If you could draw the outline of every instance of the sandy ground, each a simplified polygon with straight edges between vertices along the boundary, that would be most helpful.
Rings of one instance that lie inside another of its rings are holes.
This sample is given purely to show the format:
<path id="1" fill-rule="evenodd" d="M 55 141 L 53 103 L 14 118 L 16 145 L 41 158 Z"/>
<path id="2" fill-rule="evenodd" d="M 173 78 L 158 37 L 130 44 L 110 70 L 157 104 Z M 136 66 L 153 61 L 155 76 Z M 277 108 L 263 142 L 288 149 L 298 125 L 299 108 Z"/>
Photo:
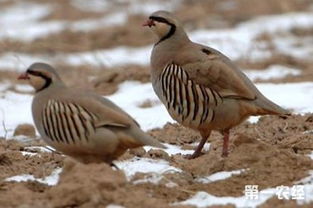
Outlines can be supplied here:
<path id="1" fill-rule="evenodd" d="M 154 182 L 156 176 L 152 173 L 137 173 L 131 177 L 127 176 L 122 167 L 118 170 L 105 164 L 97 164 L 83 165 L 59 153 L 44 149 L 45 145 L 34 133 L 32 125 L 16 130 L 19 139 L 0 138 L 0 207 L 114 207 L 154 207 L 158 208 L 173 207 L 195 207 L 191 205 L 175 204 L 192 198 L 199 190 L 220 197 L 241 197 L 247 184 L 257 184 L 260 190 L 276 187 L 282 185 L 291 186 L 309 175 L 313 167 L 313 160 L 308 156 L 313 150 L 313 114 L 307 113 L 301 115 L 296 113 L 288 117 L 263 116 L 257 123 L 244 122 L 231 131 L 230 150 L 229 158 L 221 158 L 222 137 L 214 131 L 209 140 L 210 145 L 201 157 L 189 161 L 180 153 L 170 154 L 162 150 L 140 148 L 126 152 L 116 163 L 143 158 L 164 161 L 179 171 L 169 171 L 164 173 Z M 119 46 L 139 47 L 154 43 L 151 32 L 138 27 L 148 15 L 130 13 L 125 24 L 103 28 L 98 28 L 88 32 L 65 30 L 26 42 L 7 38 L 1 40 L 0 55 L 9 51 L 29 54 L 44 54 L 50 56 L 60 53 L 108 49 Z M 233 27 L 242 22 L 261 15 L 278 14 L 289 12 L 305 11 L 312 6 L 310 1 L 252 0 L 236 0 L 237 7 L 233 7 L 230 0 L 221 5 L 215 1 L 186 1 L 177 6 L 175 11 L 189 30 L 204 28 L 211 29 Z M 65 63 L 55 63 L 66 83 L 72 86 L 78 86 L 92 89 L 103 95 L 110 95 L 116 92 L 119 85 L 125 81 L 139 81 L 147 84 L 150 80 L 148 66 L 139 65 L 115 66 L 109 67 L 100 65 L 96 67 L 89 65 L 71 66 Z M 289 75 L 281 78 L 257 79 L 256 82 L 270 83 L 313 82 L 313 63 L 311 59 L 303 59 L 278 52 L 273 48 L 273 56 L 260 60 L 240 59 L 235 61 L 241 68 L 263 70 L 272 65 L 282 65 L 296 68 L 301 72 L 297 75 Z M 107 11 L 83 11 L 66 1 L 54 1 L 55 10 L 40 21 L 75 21 L 100 17 L 130 6 L 128 2 L 113 4 L 112 9 Z M 152 129 L 147 132 L 163 143 L 180 146 L 184 151 L 192 150 L 195 142 L 199 142 L 200 138 L 198 133 L 176 124 L 168 123 L 164 127 Z M 33 180 L 21 182 L 7 181 L 9 177 L 26 174 L 32 175 L 36 178 L 47 178 L 59 168 L 63 168 L 57 184 L 52 186 Z M 295 200 L 280 200 L 274 195 L 259 206 L 263 208 L 278 207 L 313 207 L 313 201 L 300 206 Z M 215 173 L 241 169 L 241 173 L 222 180 L 203 182 L 199 180 Z M 0 72 L 0 82 L 8 81 L 15 84 L 18 72 L 3 68 Z M 313 30 L 294 28 L 292 32 L 294 36 L 304 38 L 312 36 Z M 272 42 L 274 38 L 263 33 L 256 41 Z M 154 105 L 153 101 L 148 100 L 141 104 L 141 108 L 149 108 Z M 9 7 L 12 3 L 5 1 L 0 3 L 1 8 Z M 230 203 L 226 205 L 215 205 L 210 207 L 236 207 Z M 30 2 L 46 4 L 51 1 L 34 1 Z M 15 87 L 7 90 L 16 91 Z"/>
<path id="2" fill-rule="evenodd" d="M 50 153 L 27 149 L 31 145 L 40 145 L 39 141 L 32 140 L 25 143 L 18 142 L 14 140 L 1 141 L 0 148 L 1 152 L 0 159 L 0 179 L 4 179 L 10 176 L 24 174 L 31 174 L 39 178 L 49 176 L 56 167 L 63 167 L 58 184 L 53 187 L 36 182 L 0 182 L 0 204 L 4 207 L 16 207 L 22 204 L 32 207 L 100 207 L 112 203 L 118 204 L 127 207 L 169 207 L 169 204 L 188 199 L 200 190 L 205 191 L 216 196 L 231 196 L 238 197 L 242 195 L 246 184 L 258 184 L 261 189 L 283 185 L 289 186 L 308 175 L 308 171 L 313 169 L 313 162 L 307 155 L 313 148 L 312 120 L 313 115 L 309 114 L 304 116 L 296 115 L 285 118 L 270 116 L 264 117 L 256 124 L 244 123 L 232 131 L 231 136 L 230 155 L 226 158 L 220 157 L 222 141 L 220 134 L 213 134 L 210 139 L 210 149 L 202 156 L 193 160 L 187 160 L 179 153 L 171 156 L 161 150 L 149 150 L 139 149 L 130 151 L 123 155 L 122 160 L 134 157 L 139 157 L 165 160 L 175 167 L 184 171 L 180 173 L 166 173 L 158 184 L 148 183 L 135 183 L 143 179 L 153 177 L 148 173 L 138 173 L 128 182 L 122 170 L 113 170 L 113 169 L 105 164 L 82 165 L 57 153 Z M 200 139 L 197 133 L 177 125 L 169 124 L 161 129 L 156 129 L 148 132 L 160 141 L 172 144 L 178 144 L 183 145 L 183 149 L 192 149 L 190 144 Z M 197 179 L 221 171 L 240 170 L 245 170 L 242 174 L 226 179 L 205 184 L 197 181 Z M 265 203 L 262 207 L 274 207 L 277 200 L 273 197 Z M 286 201 L 282 203 L 292 207 L 296 205 L 294 201 Z M 20 151 L 38 153 L 34 156 L 24 155 Z M 312 203 L 305 207 L 311 207 Z"/>

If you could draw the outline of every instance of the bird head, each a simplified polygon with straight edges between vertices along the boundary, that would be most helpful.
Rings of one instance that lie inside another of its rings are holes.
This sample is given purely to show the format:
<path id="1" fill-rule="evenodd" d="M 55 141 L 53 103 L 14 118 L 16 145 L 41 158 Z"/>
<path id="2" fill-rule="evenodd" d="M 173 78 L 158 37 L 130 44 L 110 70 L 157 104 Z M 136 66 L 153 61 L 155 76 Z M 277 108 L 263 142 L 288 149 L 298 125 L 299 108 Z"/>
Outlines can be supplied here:
<path id="1" fill-rule="evenodd" d="M 27 70 L 18 77 L 19 80 L 24 80 L 28 81 L 31 86 L 38 92 L 47 88 L 53 83 L 58 82 L 62 82 L 59 76 L 53 67 L 47 64 L 43 63 L 35 63 L 30 66 L 29 66 Z"/>

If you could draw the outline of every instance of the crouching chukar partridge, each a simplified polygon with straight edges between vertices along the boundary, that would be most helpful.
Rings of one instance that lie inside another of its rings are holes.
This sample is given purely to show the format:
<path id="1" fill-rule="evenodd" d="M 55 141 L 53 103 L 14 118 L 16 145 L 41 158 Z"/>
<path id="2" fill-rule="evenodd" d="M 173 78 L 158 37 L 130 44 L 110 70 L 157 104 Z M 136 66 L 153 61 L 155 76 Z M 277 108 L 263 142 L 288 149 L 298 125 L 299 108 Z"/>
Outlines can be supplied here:
<path id="1" fill-rule="evenodd" d="M 129 148 L 135 148 L 140 146 L 147 145 L 158 147 L 164 146 L 146 134 L 142 131 L 137 123 L 130 116 L 117 106 L 108 100 L 94 93 L 66 87 L 54 69 L 49 65 L 42 63 L 34 63 L 27 69 L 26 73 L 19 76 L 19 79 L 27 79 L 36 91 L 32 104 L 32 109 L 33 119 L 37 129 L 44 140 L 47 143 L 57 150 L 78 160 L 85 163 L 94 162 L 106 162 L 111 164 L 113 160 L 120 156 Z"/>
<path id="2" fill-rule="evenodd" d="M 192 42 L 188 37 L 181 24 L 171 13 L 164 11 L 157 11 L 152 14 L 144 25 L 149 27 L 157 36 L 158 40 L 154 46 L 151 56 L 151 75 L 153 87 L 156 94 L 166 107 L 169 113 L 176 121 L 185 126 L 199 131 L 202 137 L 202 139 L 195 151 L 189 158 L 194 158 L 199 156 L 204 145 L 212 130 L 216 130 L 224 134 L 222 156 L 228 156 L 229 130 L 243 121 L 250 115 L 261 115 L 272 114 L 277 115 L 284 114 L 288 114 L 288 112 L 272 102 L 262 95 L 250 80 L 235 66 L 233 62 L 220 52 L 209 47 Z"/>

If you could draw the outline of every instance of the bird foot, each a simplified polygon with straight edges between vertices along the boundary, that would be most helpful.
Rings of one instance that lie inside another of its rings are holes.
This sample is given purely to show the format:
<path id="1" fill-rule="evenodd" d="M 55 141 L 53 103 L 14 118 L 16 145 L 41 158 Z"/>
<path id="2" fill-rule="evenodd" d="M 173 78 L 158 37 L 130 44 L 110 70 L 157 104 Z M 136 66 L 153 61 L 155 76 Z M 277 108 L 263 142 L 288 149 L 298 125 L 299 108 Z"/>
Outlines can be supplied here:
<path id="1" fill-rule="evenodd" d="M 223 151 L 221 156 L 225 158 L 228 157 L 228 151 Z"/>
<path id="2" fill-rule="evenodd" d="M 190 159 L 194 159 L 203 155 L 205 153 L 199 152 L 193 152 L 195 153 L 191 154 L 184 155 L 184 158 L 190 160 Z"/>

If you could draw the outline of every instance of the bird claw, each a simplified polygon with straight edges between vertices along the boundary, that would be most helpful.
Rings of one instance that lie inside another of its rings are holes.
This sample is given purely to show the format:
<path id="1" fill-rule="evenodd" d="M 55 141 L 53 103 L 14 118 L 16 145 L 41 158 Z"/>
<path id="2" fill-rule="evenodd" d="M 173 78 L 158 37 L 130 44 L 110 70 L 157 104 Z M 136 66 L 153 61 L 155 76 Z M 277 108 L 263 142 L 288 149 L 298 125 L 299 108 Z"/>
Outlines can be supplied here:
<path id="1" fill-rule="evenodd" d="M 189 160 L 194 159 L 203 155 L 205 153 L 199 152 L 193 152 L 195 153 L 191 154 L 184 155 L 184 158 Z"/>

